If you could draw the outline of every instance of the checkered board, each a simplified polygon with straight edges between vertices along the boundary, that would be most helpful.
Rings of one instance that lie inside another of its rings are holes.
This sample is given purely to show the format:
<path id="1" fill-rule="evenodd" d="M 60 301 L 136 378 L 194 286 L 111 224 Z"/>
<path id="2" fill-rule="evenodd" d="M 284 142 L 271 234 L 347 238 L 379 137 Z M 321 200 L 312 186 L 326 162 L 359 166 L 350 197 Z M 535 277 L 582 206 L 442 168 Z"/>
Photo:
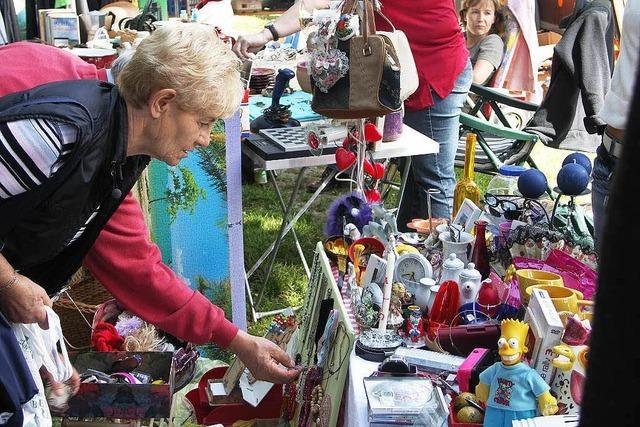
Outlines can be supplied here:
<path id="1" fill-rule="evenodd" d="M 306 132 L 304 127 L 291 127 L 289 128 L 282 128 L 264 129 L 259 131 L 259 134 L 268 140 L 280 147 L 284 152 L 309 151 L 309 146 L 307 145 Z"/>

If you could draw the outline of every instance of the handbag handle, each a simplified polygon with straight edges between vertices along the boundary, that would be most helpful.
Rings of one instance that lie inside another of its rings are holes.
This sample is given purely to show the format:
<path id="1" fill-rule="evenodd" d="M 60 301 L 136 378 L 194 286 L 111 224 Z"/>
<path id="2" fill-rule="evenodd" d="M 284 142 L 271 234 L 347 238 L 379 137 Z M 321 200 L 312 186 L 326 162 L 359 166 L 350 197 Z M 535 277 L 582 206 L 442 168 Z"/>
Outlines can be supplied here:
<path id="1" fill-rule="evenodd" d="M 343 4 L 342 10 L 342 14 L 351 14 L 355 13 L 357 2 L 359 0 L 345 0 Z M 373 12 L 378 14 L 391 28 L 392 31 L 396 31 L 395 25 L 391 22 L 381 10 L 380 7 L 376 8 L 372 6 Z M 370 34 L 376 33 L 375 21 L 371 20 Z M 368 0 L 371 2 L 373 0 Z"/>

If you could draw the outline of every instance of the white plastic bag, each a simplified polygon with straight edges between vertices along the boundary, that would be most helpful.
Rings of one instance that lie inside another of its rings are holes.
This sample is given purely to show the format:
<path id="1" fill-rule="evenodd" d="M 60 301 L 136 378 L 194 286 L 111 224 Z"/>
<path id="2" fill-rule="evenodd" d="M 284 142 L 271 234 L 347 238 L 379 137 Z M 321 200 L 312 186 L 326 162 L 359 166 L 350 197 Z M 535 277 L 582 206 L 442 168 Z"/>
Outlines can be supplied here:
<path id="1" fill-rule="evenodd" d="M 27 324 L 12 324 L 12 329 L 19 344 L 38 390 L 37 394 L 28 402 L 23 405 L 24 426 L 48 427 L 52 425 L 52 421 L 49 408 L 45 394 L 45 388 L 40 375 L 40 368 L 44 366 L 56 382 L 63 382 L 69 379 L 74 371 L 69 360 L 61 329 L 59 317 L 51 308 L 46 307 L 49 329 L 41 329 L 37 323 Z M 59 345 L 62 353 L 57 353 Z"/>

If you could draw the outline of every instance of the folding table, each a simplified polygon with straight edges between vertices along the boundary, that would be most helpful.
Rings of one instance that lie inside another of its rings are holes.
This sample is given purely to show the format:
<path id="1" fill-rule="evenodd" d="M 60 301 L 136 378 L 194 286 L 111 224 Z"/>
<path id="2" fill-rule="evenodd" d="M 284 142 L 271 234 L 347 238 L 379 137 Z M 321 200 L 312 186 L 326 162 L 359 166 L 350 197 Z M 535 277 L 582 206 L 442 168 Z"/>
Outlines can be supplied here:
<path id="1" fill-rule="evenodd" d="M 292 217 L 292 208 L 305 172 L 309 167 L 330 165 L 335 163 L 335 155 L 324 150 L 320 155 L 315 155 L 309 151 L 292 153 L 278 152 L 278 148 L 265 139 L 256 134 L 242 141 L 242 152 L 252 160 L 256 166 L 261 168 L 268 172 L 274 187 L 283 216 L 279 231 L 275 240 L 250 269 L 246 272 L 245 283 L 252 312 L 253 321 L 263 317 L 276 314 L 282 311 L 258 312 L 257 309 L 272 269 L 282 240 L 287 233 L 291 231 L 301 260 L 308 277 L 310 272 L 307 262 L 294 229 L 295 224 L 322 192 L 330 180 L 334 178 L 336 172 L 329 174 L 318 188 Z M 373 152 L 373 158 L 377 160 L 391 158 L 407 157 L 407 165 L 404 169 L 400 189 L 400 201 L 410 166 L 411 156 L 438 153 L 438 145 L 435 141 L 405 125 L 401 136 L 398 140 L 391 142 L 377 143 Z M 289 201 L 285 204 L 274 171 L 293 168 L 300 168 Z M 248 280 L 266 259 L 271 255 L 264 280 L 256 304 L 254 304 Z"/>

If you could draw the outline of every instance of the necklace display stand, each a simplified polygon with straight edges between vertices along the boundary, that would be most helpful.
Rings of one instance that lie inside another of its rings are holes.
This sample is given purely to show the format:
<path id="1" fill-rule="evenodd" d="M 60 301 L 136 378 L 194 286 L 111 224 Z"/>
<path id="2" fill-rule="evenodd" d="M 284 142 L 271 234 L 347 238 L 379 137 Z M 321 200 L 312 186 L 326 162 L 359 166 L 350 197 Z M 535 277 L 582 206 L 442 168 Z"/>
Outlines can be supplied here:
<path id="1" fill-rule="evenodd" d="M 306 420 L 311 418 L 311 425 L 330 426 L 337 425 L 340 406 L 348 373 L 349 359 L 355 340 L 355 333 L 343 302 L 328 259 L 321 241 L 316 246 L 307 293 L 298 317 L 298 332 L 297 343 L 294 354 L 296 364 L 306 367 L 290 392 L 296 396 L 284 396 L 288 403 L 294 397 L 297 403 L 290 418 L 291 425 L 300 425 L 300 419 Z M 329 320 L 320 316 L 321 308 L 327 308 L 327 304 L 332 304 Z M 322 365 L 318 366 L 318 355 Z M 327 324 L 319 324 L 323 319 Z M 325 335 L 317 341 L 317 337 Z M 286 406 L 291 409 L 291 405 Z"/>

